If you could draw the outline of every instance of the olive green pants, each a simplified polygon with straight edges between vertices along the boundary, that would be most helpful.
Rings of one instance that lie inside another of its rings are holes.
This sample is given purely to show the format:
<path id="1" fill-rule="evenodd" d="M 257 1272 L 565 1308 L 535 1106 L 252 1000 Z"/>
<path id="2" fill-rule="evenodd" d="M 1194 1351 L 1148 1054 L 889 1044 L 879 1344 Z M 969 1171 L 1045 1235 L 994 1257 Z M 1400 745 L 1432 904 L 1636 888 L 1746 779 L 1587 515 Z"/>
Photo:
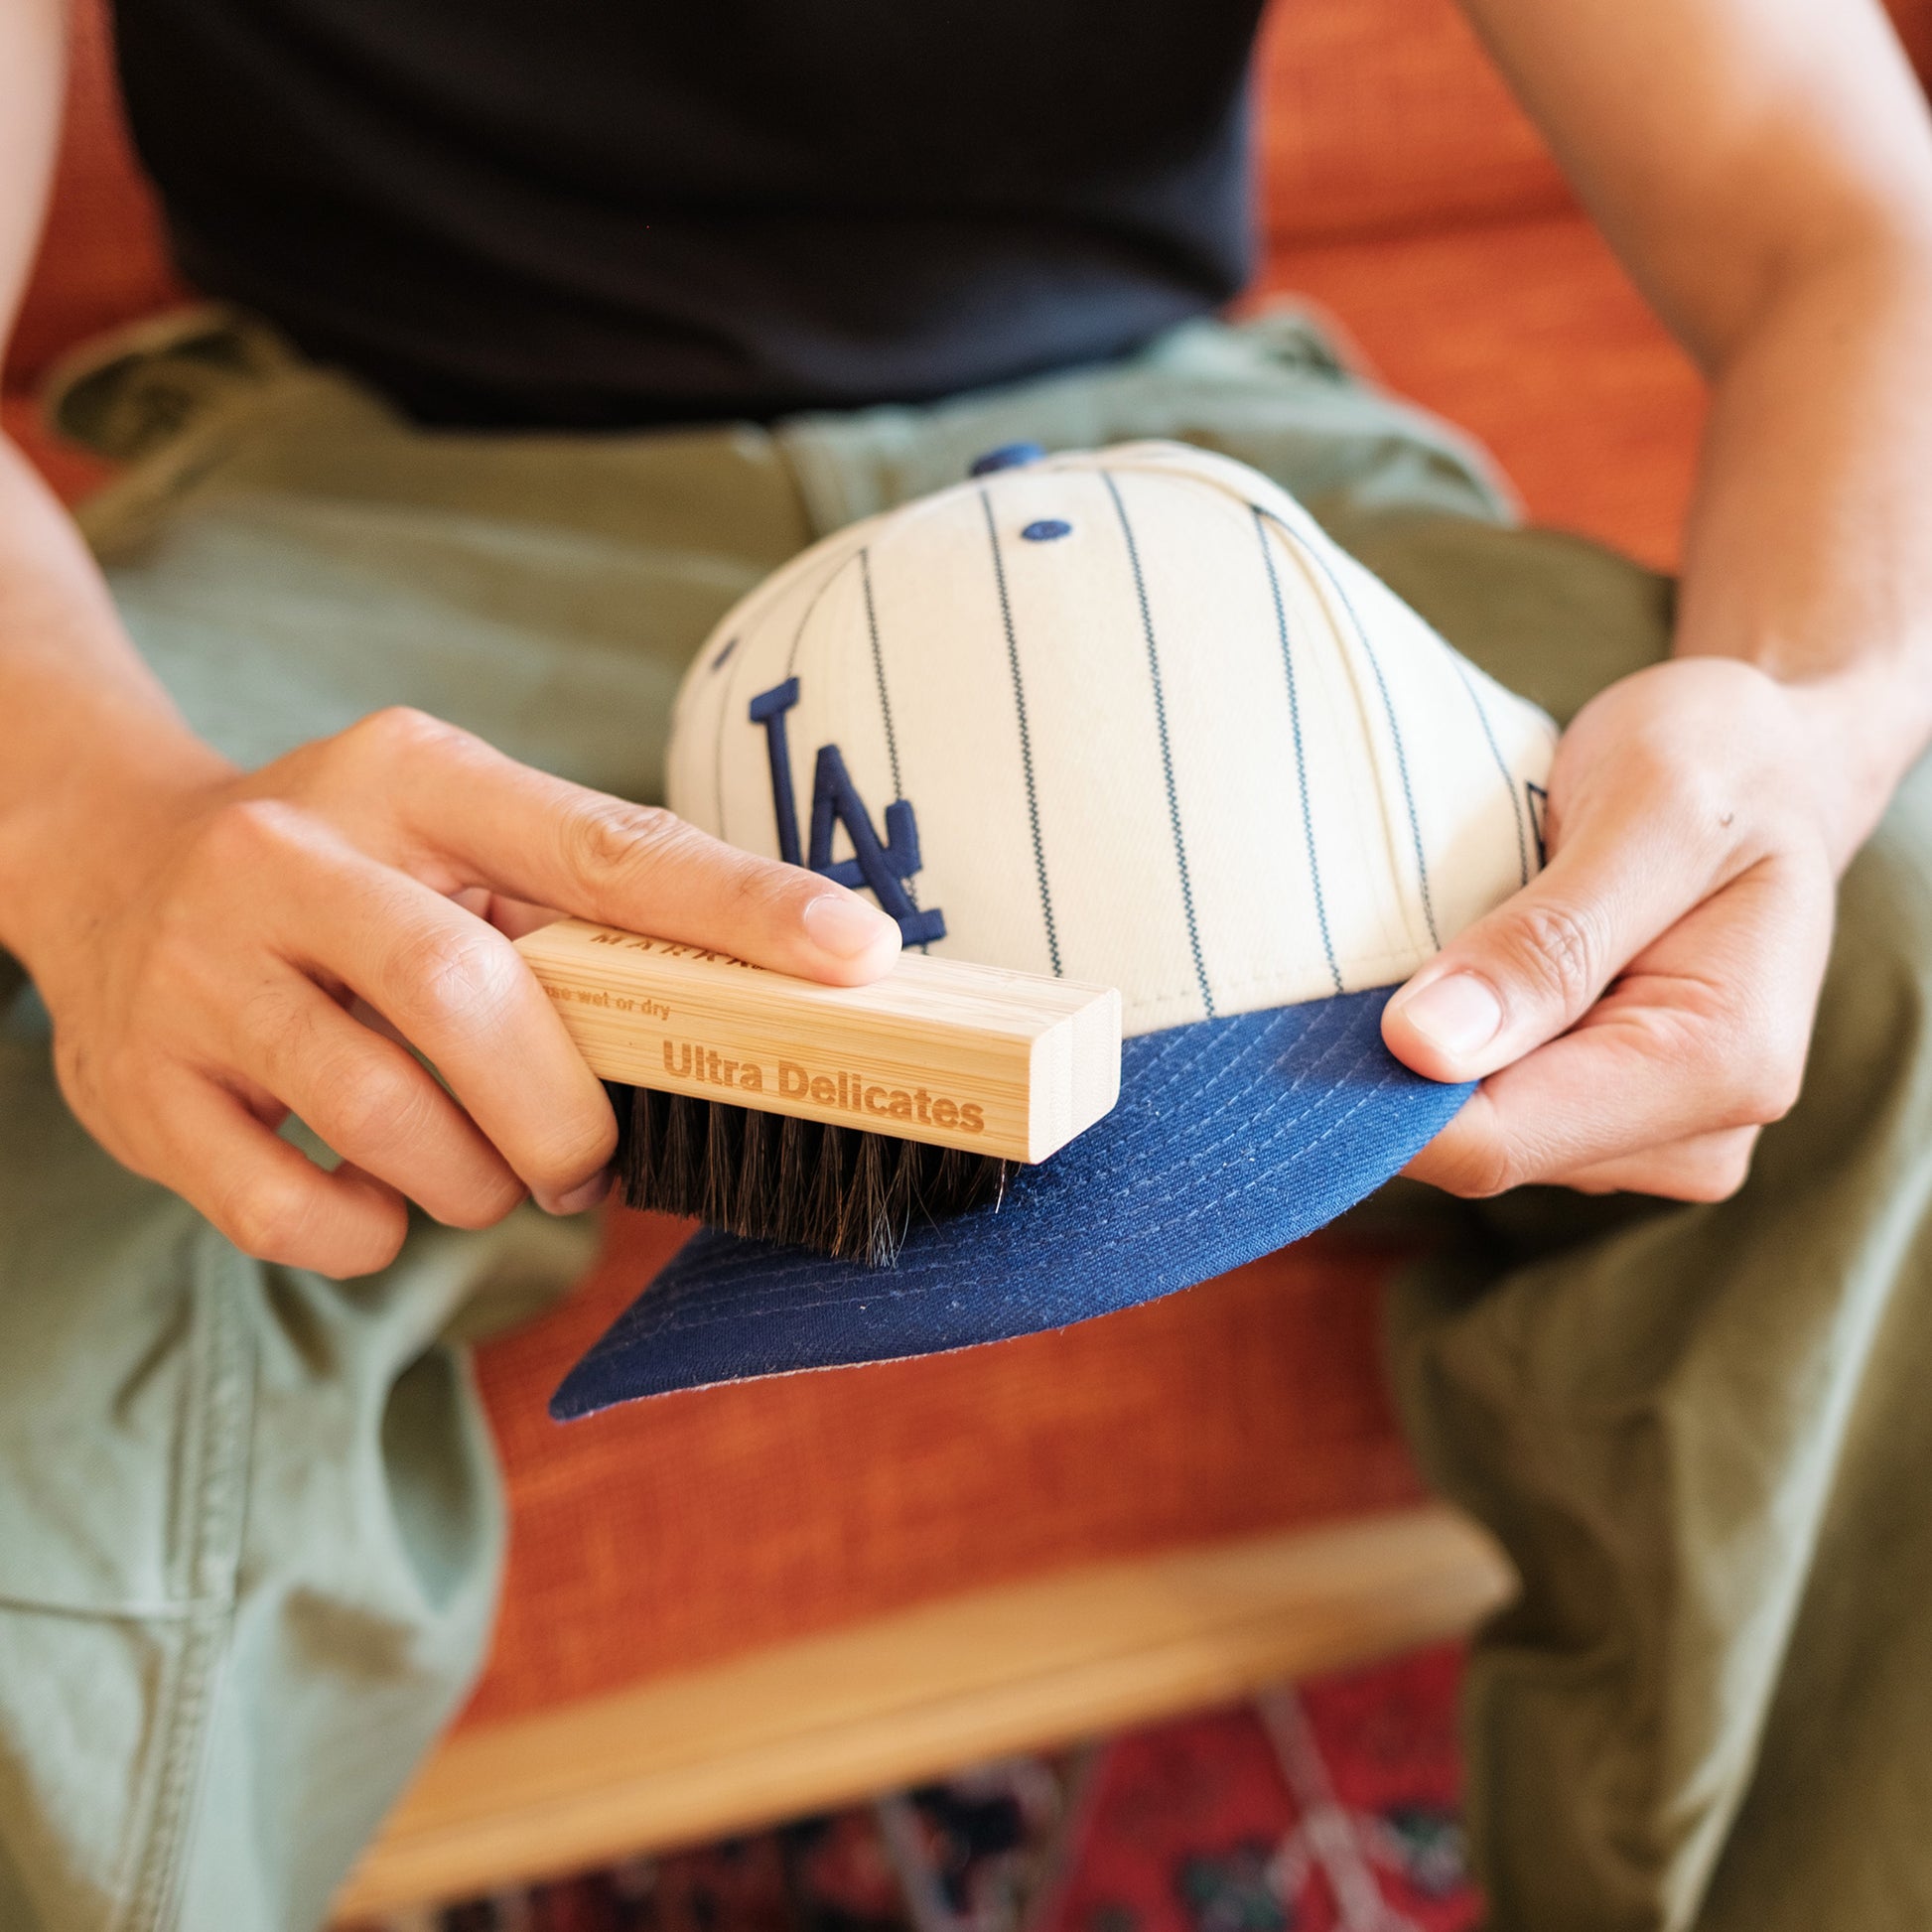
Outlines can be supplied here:
<path id="1" fill-rule="evenodd" d="M 1472 1828 L 1497 1929 L 1921 1927 L 1932 1920 L 1932 1852 L 1920 1847 L 1932 1746 L 1932 1556 L 1914 1479 L 1932 1468 L 1932 1411 L 1913 1394 L 1932 1339 L 1926 1197 L 1932 1174 L 1932 781 L 1916 774 L 1851 875 L 1807 1089 L 1734 1201 L 1697 1209 L 1525 1193 L 1477 1211 L 1410 1194 L 1446 1245 L 1397 1301 L 1397 1381 L 1431 1474 L 1497 1531 L 1523 1571 L 1524 1596 L 1478 1647 L 1468 1697 Z M 50 1074 L 45 1015 L 16 972 L 0 995 L 0 1923 L 11 1932 L 306 1929 L 482 1663 L 502 1556 L 502 1503 L 460 1337 L 554 1295 L 582 1265 L 594 1231 L 523 1212 L 485 1236 L 419 1225 L 391 1270 L 349 1285 L 248 1261 L 172 1196 L 117 1170 L 70 1121 Z M 608 439 L 424 435 L 251 330 L 210 318 L 123 345 L 66 387 L 61 421 L 132 468 L 83 517 L 132 632 L 201 731 L 249 763 L 394 701 L 449 715 L 517 756 L 614 792 L 656 796 L 670 695 L 685 661 L 729 603 L 785 555 L 849 518 L 957 478 L 981 449 L 1027 436 L 1059 447 L 1159 434 L 1208 443 L 1279 477 L 1472 656 L 1558 713 L 1668 646 L 1669 587 L 1586 544 L 1518 531 L 1479 455 L 1446 428 L 1349 380 L 1307 325 L 1283 315 L 1241 330 L 1189 327 L 1132 362 L 932 408 Z"/>

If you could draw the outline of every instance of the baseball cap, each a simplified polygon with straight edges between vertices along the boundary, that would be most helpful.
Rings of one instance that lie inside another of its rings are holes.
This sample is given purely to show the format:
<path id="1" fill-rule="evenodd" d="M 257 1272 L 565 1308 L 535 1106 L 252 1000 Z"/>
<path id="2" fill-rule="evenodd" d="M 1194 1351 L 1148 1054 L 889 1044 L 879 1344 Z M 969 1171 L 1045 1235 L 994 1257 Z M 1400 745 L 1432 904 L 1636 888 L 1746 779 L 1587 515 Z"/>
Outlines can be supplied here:
<path id="1" fill-rule="evenodd" d="M 1528 882 L 1541 862 L 1543 792 L 1558 734 L 1550 719 L 1462 658 L 1275 483 L 1232 459 L 1177 444 L 1140 443 L 1081 453 L 997 452 L 962 483 L 838 531 L 781 568 L 728 615 L 688 670 L 674 712 L 668 786 L 677 813 L 739 847 L 811 867 L 875 896 L 911 945 L 952 957 L 1119 987 L 1123 1014 L 1122 1089 L 1115 1111 L 1043 1165 L 1019 1170 L 997 1206 L 910 1230 L 895 1267 L 879 1269 L 701 1229 L 572 1370 L 551 1405 L 565 1419 L 624 1400 L 735 1379 L 918 1355 L 1061 1326 L 1186 1288 L 1308 1234 L 1381 1185 L 1451 1119 L 1471 1090 L 1416 1076 L 1383 1046 L 1379 1021 L 1390 992 L 1457 932 Z"/>

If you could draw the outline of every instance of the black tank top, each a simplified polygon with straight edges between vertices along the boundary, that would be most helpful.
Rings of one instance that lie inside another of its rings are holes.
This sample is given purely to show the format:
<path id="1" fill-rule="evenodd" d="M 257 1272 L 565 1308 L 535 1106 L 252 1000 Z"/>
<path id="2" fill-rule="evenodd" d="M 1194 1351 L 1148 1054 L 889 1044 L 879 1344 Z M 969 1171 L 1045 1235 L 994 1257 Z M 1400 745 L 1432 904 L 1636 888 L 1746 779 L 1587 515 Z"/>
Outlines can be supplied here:
<path id="1" fill-rule="evenodd" d="M 263 311 L 313 353 L 350 366 L 428 421 L 605 427 L 919 398 L 1120 353 L 1236 291 L 1250 261 L 1245 74 L 1259 0 L 118 0 L 119 58 L 137 144 L 163 195 L 181 267 L 197 286 Z"/>

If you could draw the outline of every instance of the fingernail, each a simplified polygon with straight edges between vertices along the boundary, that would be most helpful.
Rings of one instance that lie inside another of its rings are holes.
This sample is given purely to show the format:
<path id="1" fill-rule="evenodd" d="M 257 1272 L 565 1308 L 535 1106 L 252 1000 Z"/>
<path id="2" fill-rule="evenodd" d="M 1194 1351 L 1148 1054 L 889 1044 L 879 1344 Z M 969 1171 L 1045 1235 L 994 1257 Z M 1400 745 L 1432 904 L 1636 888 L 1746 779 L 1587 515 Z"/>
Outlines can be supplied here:
<path id="1" fill-rule="evenodd" d="M 1492 1040 L 1504 1019 L 1499 999 L 1486 982 L 1469 973 L 1454 973 L 1430 983 L 1402 1004 L 1400 1012 L 1403 1019 L 1443 1052 L 1458 1059 L 1473 1055 Z"/>
<path id="2" fill-rule="evenodd" d="M 828 894 L 808 901 L 802 915 L 807 932 L 822 949 L 843 958 L 852 958 L 877 947 L 891 921 L 884 914 L 852 896 Z"/>
<path id="3" fill-rule="evenodd" d="M 609 1192 L 613 1176 L 611 1169 L 605 1169 L 574 1189 L 546 1204 L 547 1211 L 554 1215 L 565 1216 L 583 1212 L 599 1204 Z"/>

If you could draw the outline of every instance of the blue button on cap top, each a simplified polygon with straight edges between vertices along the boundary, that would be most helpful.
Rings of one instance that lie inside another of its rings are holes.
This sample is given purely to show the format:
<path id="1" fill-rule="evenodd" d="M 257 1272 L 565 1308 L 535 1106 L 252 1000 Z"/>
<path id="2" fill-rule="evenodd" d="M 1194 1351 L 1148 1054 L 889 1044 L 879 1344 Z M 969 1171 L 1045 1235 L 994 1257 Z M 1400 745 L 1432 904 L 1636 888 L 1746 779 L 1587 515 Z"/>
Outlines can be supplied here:
<path id="1" fill-rule="evenodd" d="M 975 478 L 1012 468 L 1024 466 L 1041 460 L 1046 453 L 1040 444 L 1031 441 L 1021 441 L 1000 446 L 981 455 L 971 463 L 968 475 Z"/>

